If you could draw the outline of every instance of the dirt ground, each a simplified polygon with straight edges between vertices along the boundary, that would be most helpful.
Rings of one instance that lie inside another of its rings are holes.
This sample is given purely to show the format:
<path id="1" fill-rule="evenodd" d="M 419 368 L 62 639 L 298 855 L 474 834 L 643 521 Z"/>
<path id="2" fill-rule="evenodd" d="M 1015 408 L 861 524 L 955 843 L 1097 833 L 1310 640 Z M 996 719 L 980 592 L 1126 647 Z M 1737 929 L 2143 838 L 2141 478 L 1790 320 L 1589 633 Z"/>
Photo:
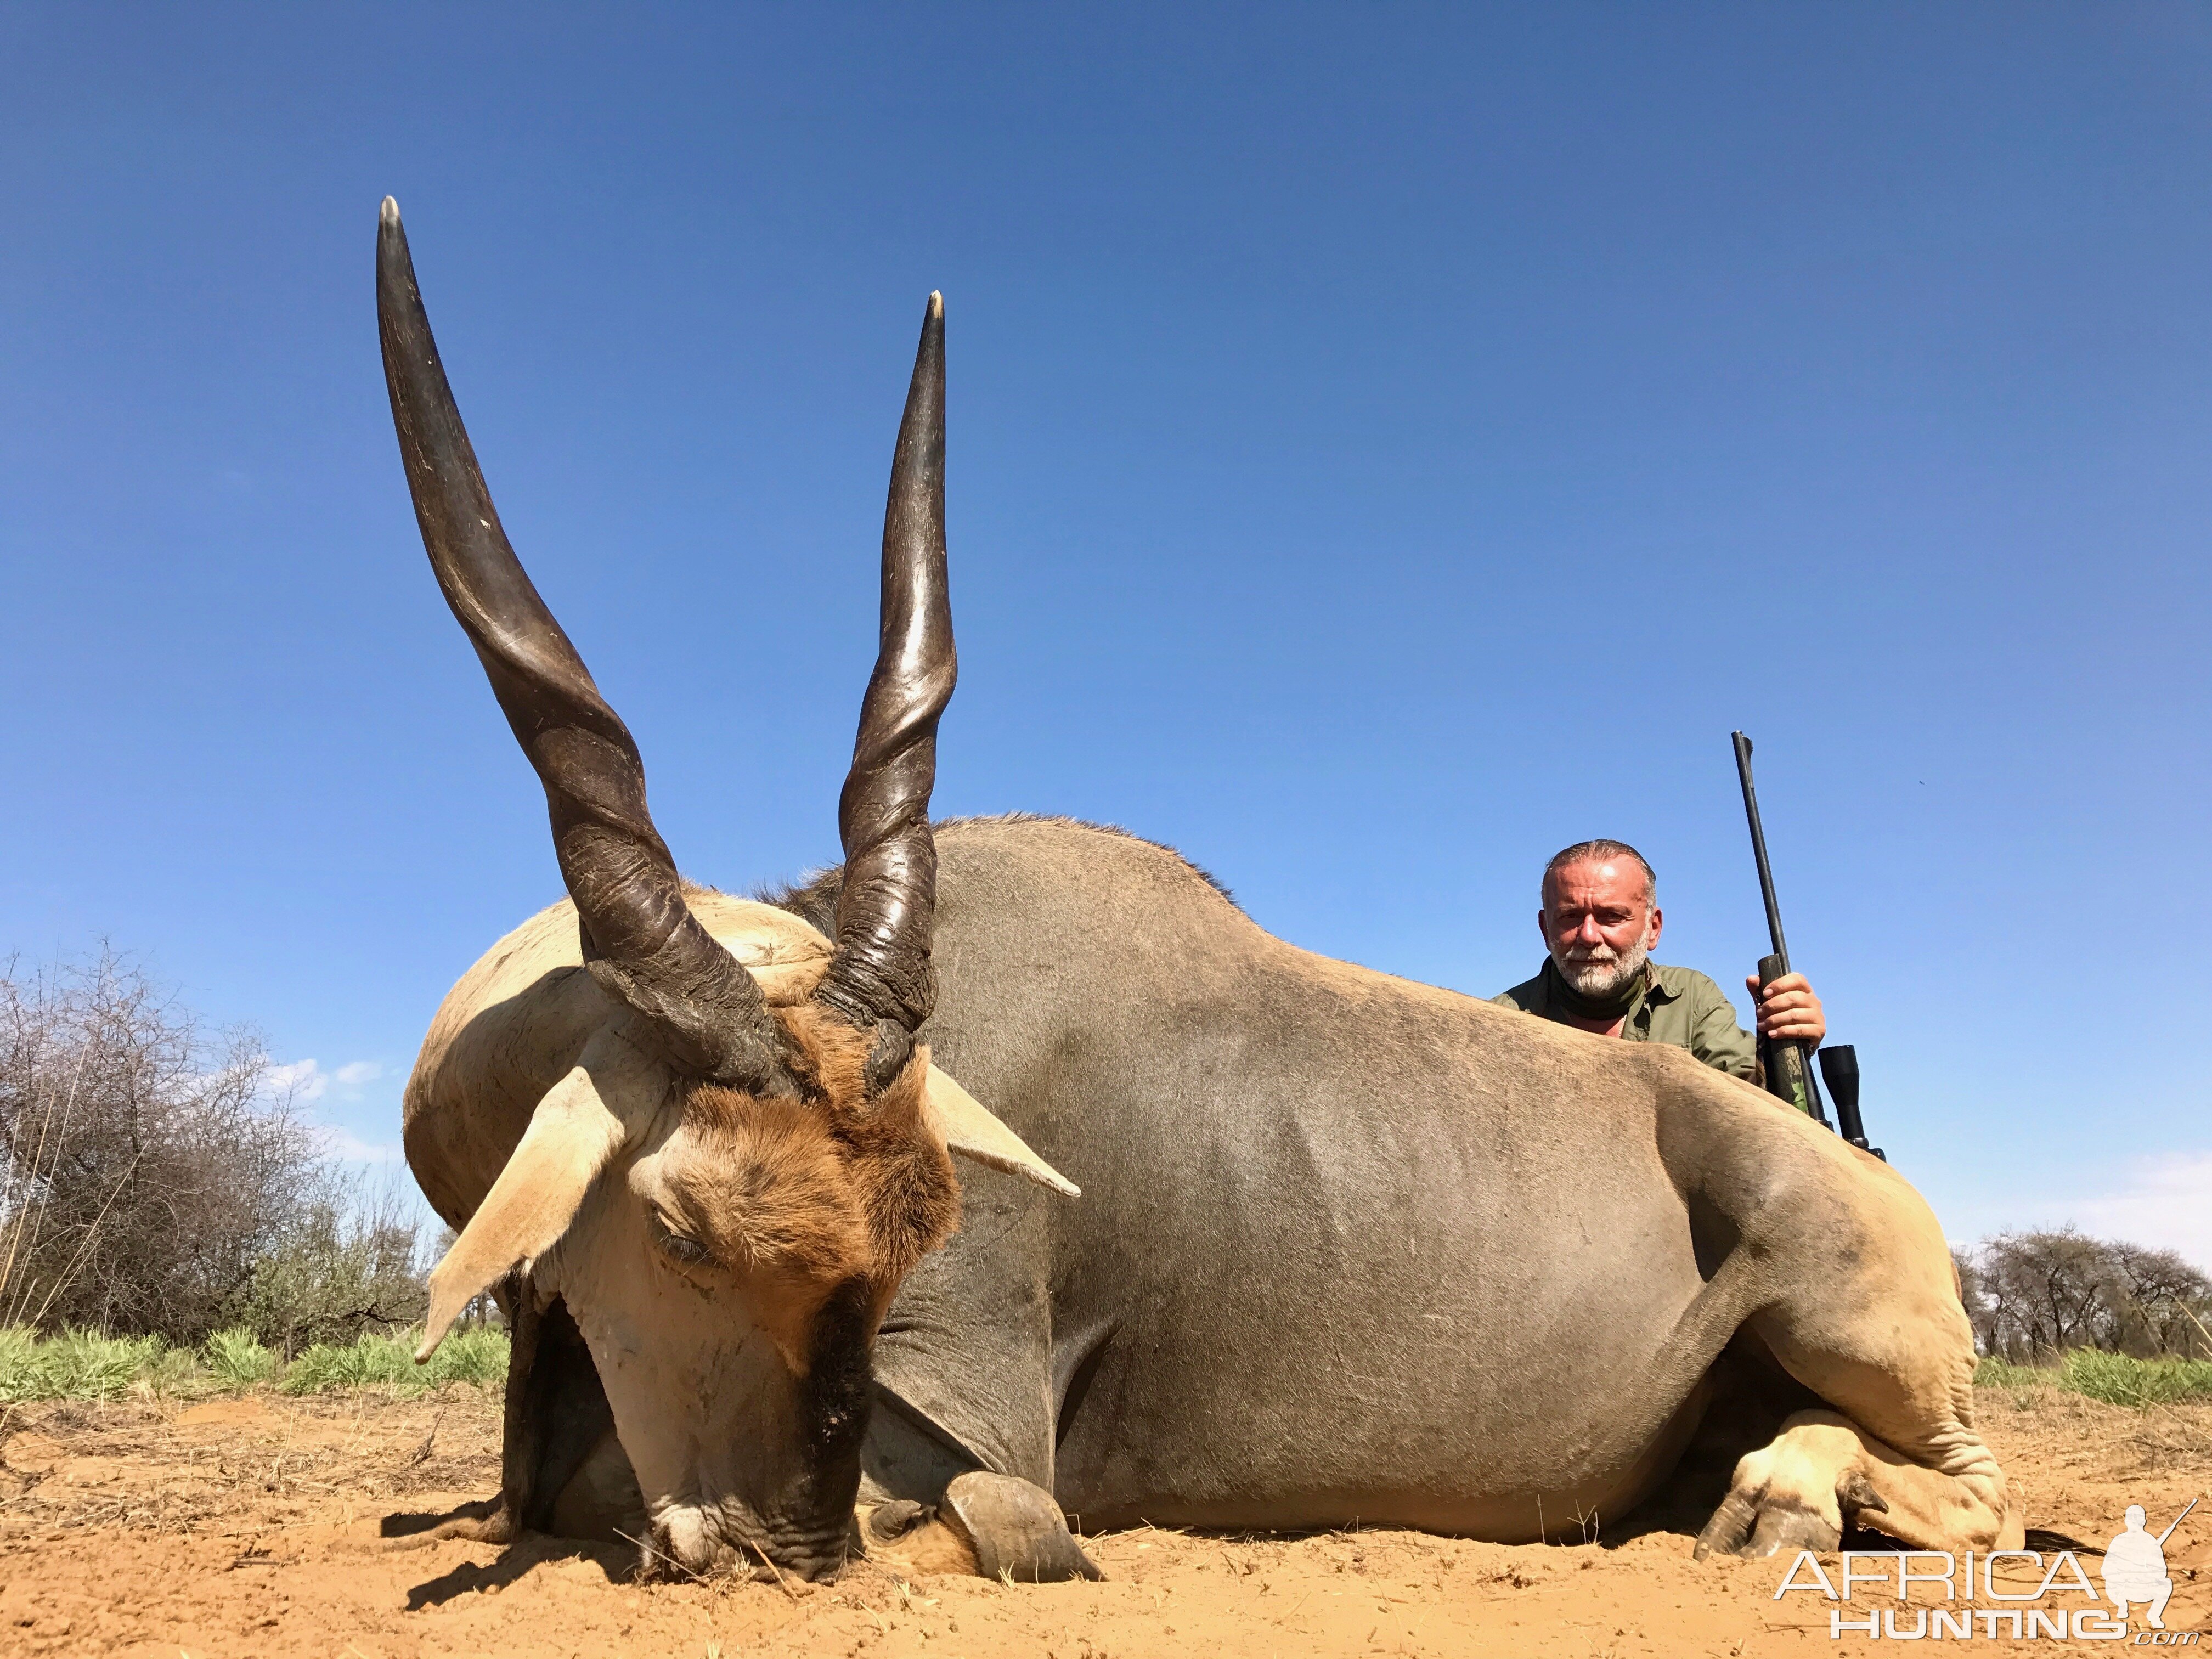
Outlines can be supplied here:
<path id="1" fill-rule="evenodd" d="M 1829 1635 L 1830 1602 L 1812 1593 L 1774 1598 L 1784 1562 L 1691 1561 L 1689 1536 L 1664 1531 L 1576 1546 L 1502 1547 L 1386 1530 L 1237 1538 L 1139 1529 L 1088 1540 L 1109 1583 L 1029 1587 L 934 1576 L 910 1583 L 864 1564 L 832 1586 L 631 1583 L 626 1552 L 532 1539 L 513 1549 L 389 1535 L 496 1487 L 497 1394 L 459 1386 L 409 1401 L 369 1393 L 296 1400 L 266 1394 L 187 1406 L 61 1404 L 10 1408 L 0 1423 L 0 1654 L 213 1656 L 600 1656 L 714 1659 L 746 1655 L 1044 1656 L 1058 1659 L 1199 1653 L 1222 1658 L 1305 1654 L 1643 1656 L 1823 1654 L 1863 1643 Z M 2042 1389 L 1981 1391 L 1980 1419 L 2029 1505 L 2032 1547 L 2075 1549 L 2092 1579 L 2129 1502 L 2144 1504 L 2154 1531 L 2212 1484 L 2212 1404 L 2130 1411 Z M 2165 1622 L 2175 1632 L 2212 1625 L 2212 1502 L 2204 1503 L 2166 1546 L 2176 1590 Z M 1861 1592 L 1847 1615 L 1899 1605 Z M 1978 1646 L 2021 1646 L 1976 1628 Z M 2036 1580 L 2007 1572 L 2019 1595 Z"/>

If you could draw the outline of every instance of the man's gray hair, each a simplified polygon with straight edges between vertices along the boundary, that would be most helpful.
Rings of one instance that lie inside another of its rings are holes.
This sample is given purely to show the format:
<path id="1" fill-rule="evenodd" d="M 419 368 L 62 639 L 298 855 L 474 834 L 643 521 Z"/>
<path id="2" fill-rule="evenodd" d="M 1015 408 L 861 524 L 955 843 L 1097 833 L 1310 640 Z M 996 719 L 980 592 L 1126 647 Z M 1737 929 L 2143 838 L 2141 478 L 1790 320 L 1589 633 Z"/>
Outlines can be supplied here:
<path id="1" fill-rule="evenodd" d="M 1587 861 L 1629 859 L 1643 868 L 1646 878 L 1648 902 L 1656 903 L 1656 874 L 1648 860 L 1632 846 L 1616 840 L 1600 838 L 1583 842 L 1568 847 L 1555 854 L 1547 865 L 1540 883 L 1540 908 L 1548 906 L 1543 892 L 1553 873 L 1565 866 Z"/>

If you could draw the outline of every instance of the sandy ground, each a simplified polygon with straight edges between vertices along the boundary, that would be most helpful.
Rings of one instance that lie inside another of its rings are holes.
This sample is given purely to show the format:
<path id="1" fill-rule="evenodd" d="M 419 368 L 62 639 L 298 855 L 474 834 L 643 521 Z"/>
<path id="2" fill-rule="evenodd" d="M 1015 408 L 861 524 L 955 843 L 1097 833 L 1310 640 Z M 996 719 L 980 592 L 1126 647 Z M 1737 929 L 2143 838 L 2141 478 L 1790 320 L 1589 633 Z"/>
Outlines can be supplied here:
<path id="1" fill-rule="evenodd" d="M 676 1656 L 694 1659 L 753 1655 L 1120 1656 L 1333 1654 L 1629 1656 L 1816 1654 L 1863 1646 L 1864 1637 L 1830 1638 L 1829 1602 L 1813 1594 L 1773 1599 L 1783 1562 L 1691 1561 L 1689 1536 L 1664 1531 L 1583 1545 L 1501 1547 L 1385 1530 L 1237 1538 L 1140 1530 L 1089 1540 L 1110 1583 L 1035 1587 L 932 1576 L 910 1583 L 864 1564 L 832 1586 L 631 1583 L 626 1553 L 532 1539 L 513 1550 L 386 1535 L 496 1486 L 497 1395 L 458 1387 L 410 1401 L 368 1394 L 297 1401 L 266 1395 L 180 1407 L 147 1402 L 15 1407 L 0 1427 L 0 1654 L 211 1656 Z M 2026 1493 L 2035 1547 L 2077 1548 L 2092 1579 L 2128 1502 L 2144 1504 L 2156 1529 L 2212 1483 L 2212 1405 L 2131 1412 L 2039 1389 L 1983 1391 L 1978 1410 L 1990 1440 Z M 2176 1590 L 2166 1622 L 2174 1631 L 2212 1626 L 2212 1501 L 2205 1502 L 2167 1547 Z M 1899 1606 L 1862 1593 L 1849 1613 Z M 2033 1589 L 2035 1575 L 2006 1572 L 2017 1594 Z M 1976 1647 L 2020 1646 L 1976 1631 Z M 2047 1605 L 2087 1606 L 2078 1593 Z"/>

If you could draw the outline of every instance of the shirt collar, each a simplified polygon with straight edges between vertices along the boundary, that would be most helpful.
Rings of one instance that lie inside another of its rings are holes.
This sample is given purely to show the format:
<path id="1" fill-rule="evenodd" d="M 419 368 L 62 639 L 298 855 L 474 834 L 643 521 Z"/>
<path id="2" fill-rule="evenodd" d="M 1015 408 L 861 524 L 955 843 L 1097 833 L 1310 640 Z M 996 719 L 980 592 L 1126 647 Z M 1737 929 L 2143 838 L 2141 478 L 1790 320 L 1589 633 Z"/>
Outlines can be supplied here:
<path id="1" fill-rule="evenodd" d="M 1656 963 L 1646 963 L 1644 966 L 1644 999 L 1648 1002 L 1670 1002 L 1682 994 L 1684 987 L 1677 981 L 1678 969 L 1670 969 Z M 1551 961 L 1551 952 L 1544 953 L 1544 965 L 1534 972 L 1547 990 L 1565 981 L 1559 975 L 1559 963 Z"/>
<path id="2" fill-rule="evenodd" d="M 1670 1001 L 1682 994 L 1678 988 L 1662 983 L 1661 974 L 1666 971 L 1658 964 L 1647 962 L 1640 991 L 1623 1012 L 1621 1018 L 1632 1018 L 1656 1003 Z M 1544 988 L 1546 1004 L 1559 1008 L 1566 1006 L 1562 994 L 1568 988 L 1555 960 L 1547 953 L 1538 976 Z"/>

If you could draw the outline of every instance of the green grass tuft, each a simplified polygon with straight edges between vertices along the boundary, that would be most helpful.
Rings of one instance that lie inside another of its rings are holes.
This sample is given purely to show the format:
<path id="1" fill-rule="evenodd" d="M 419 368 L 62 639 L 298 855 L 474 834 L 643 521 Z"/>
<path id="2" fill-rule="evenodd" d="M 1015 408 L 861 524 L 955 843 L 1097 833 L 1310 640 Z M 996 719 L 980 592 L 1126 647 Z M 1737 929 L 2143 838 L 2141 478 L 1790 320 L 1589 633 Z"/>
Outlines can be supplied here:
<path id="1" fill-rule="evenodd" d="M 280 1387 L 292 1395 L 318 1394 L 337 1389 L 378 1386 L 401 1388 L 418 1385 L 416 1369 L 403 1340 L 386 1336 L 365 1334 L 349 1346 L 318 1344 L 302 1352 L 287 1370 Z"/>
<path id="2" fill-rule="evenodd" d="M 1972 1380 L 1977 1387 L 2021 1389 L 2040 1387 L 2060 1389 L 2111 1404 L 2139 1408 L 2190 1401 L 2212 1400 L 2212 1361 L 2166 1358 L 2147 1360 L 2086 1347 L 2069 1351 L 2060 1363 L 2048 1365 L 2021 1365 L 1992 1356 L 1980 1359 Z"/>
<path id="3" fill-rule="evenodd" d="M 2070 1391 L 2107 1403 L 2139 1408 L 2186 1401 L 2212 1400 L 2212 1361 L 2173 1359 L 2143 1360 L 2092 1349 L 2076 1349 L 2067 1355 L 2058 1385 Z"/>
<path id="4" fill-rule="evenodd" d="M 208 1379 L 195 1352 L 188 1348 L 163 1346 L 141 1365 L 131 1384 L 132 1389 L 161 1399 L 208 1393 Z"/>
<path id="5" fill-rule="evenodd" d="M 278 1369 L 278 1355 L 262 1345 L 249 1330 L 235 1328 L 213 1334 L 204 1346 L 205 1364 L 210 1373 L 226 1387 L 243 1389 L 268 1379 Z"/>
<path id="6" fill-rule="evenodd" d="M 0 1405 L 57 1399 L 110 1400 L 129 1392 L 161 1397 L 245 1389 L 271 1380 L 289 1394 L 303 1395 L 367 1387 L 409 1395 L 456 1382 L 486 1387 L 504 1382 L 510 1340 L 502 1330 L 472 1327 L 451 1334 L 428 1365 L 416 1366 L 411 1354 L 422 1338 L 418 1328 L 391 1336 L 366 1335 L 349 1345 L 318 1345 L 282 1369 L 277 1356 L 242 1329 L 224 1330 L 210 1338 L 200 1353 L 168 1346 L 159 1338 L 120 1339 L 73 1330 L 44 1339 L 26 1327 L 0 1328 Z"/>
<path id="7" fill-rule="evenodd" d="M 166 1346 L 158 1338 L 125 1339 L 105 1337 L 90 1331 L 68 1330 L 40 1345 L 41 1362 L 52 1397 L 101 1400 L 115 1398 L 124 1393 L 150 1363 L 159 1358 Z"/>
<path id="8" fill-rule="evenodd" d="M 484 1326 L 452 1331 L 445 1339 L 428 1367 L 438 1382 L 462 1382 L 482 1387 L 504 1385 L 508 1366 L 511 1340 L 507 1331 Z M 410 1345 L 420 1340 L 419 1330 L 410 1334 Z"/>
<path id="9" fill-rule="evenodd" d="M 2057 1385 L 2059 1380 L 2058 1373 L 2052 1370 L 2017 1364 L 1993 1355 L 1980 1358 L 1972 1379 L 1974 1386 L 2020 1388 Z"/>
<path id="10" fill-rule="evenodd" d="M 0 1401 L 12 1402 L 59 1398 L 112 1400 L 142 1380 L 173 1382 L 181 1372 L 174 1361 L 164 1362 L 167 1346 L 158 1338 L 123 1339 L 71 1329 L 44 1340 L 20 1327 L 0 1332 Z M 189 1370 L 189 1354 L 181 1369 Z"/>
<path id="11" fill-rule="evenodd" d="M 459 1381 L 481 1386 L 504 1380 L 510 1342 L 505 1331 L 477 1328 L 450 1334 L 428 1364 L 417 1366 L 411 1357 L 422 1337 L 419 1328 L 392 1336 L 364 1335 L 349 1346 L 319 1345 L 302 1352 L 285 1372 L 281 1386 L 286 1394 L 306 1395 L 351 1388 L 380 1388 L 408 1393 Z"/>
<path id="12" fill-rule="evenodd" d="M 43 1398 L 38 1360 L 38 1340 L 34 1331 L 25 1326 L 0 1327 L 0 1405 Z"/>

